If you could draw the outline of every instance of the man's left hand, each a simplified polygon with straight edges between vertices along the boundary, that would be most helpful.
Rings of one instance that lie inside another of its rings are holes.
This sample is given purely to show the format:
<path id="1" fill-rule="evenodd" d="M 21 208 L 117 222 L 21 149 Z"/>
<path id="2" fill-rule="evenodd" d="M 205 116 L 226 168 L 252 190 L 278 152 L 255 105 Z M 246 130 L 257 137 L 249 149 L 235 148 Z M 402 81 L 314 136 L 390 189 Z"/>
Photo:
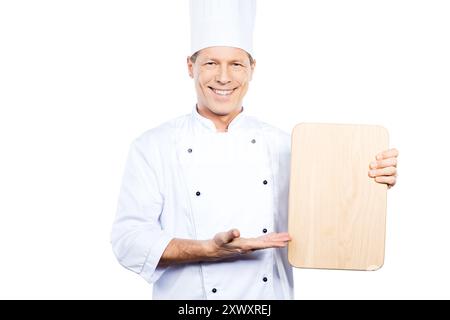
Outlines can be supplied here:
<path id="1" fill-rule="evenodd" d="M 388 188 L 392 187 L 396 184 L 397 172 L 397 159 L 399 152 L 396 148 L 384 151 L 380 153 L 376 156 L 376 160 L 370 163 L 369 168 L 370 166 L 369 175 L 370 177 L 374 178 L 377 183 L 387 184 Z"/>

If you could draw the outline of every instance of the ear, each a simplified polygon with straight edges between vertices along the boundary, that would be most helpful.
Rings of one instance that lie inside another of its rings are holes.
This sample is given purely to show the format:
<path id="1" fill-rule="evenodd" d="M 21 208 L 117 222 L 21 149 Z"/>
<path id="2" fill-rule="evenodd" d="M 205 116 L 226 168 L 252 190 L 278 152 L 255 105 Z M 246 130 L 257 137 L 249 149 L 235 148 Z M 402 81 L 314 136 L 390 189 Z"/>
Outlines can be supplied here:
<path id="1" fill-rule="evenodd" d="M 253 75 L 256 65 L 256 60 L 253 60 L 253 63 L 251 65 L 250 80 L 251 81 L 253 77 Z"/>
<path id="2" fill-rule="evenodd" d="M 187 63 L 188 71 L 190 78 L 194 78 L 193 73 L 193 64 L 190 58 L 190 56 L 188 56 L 187 59 Z"/>

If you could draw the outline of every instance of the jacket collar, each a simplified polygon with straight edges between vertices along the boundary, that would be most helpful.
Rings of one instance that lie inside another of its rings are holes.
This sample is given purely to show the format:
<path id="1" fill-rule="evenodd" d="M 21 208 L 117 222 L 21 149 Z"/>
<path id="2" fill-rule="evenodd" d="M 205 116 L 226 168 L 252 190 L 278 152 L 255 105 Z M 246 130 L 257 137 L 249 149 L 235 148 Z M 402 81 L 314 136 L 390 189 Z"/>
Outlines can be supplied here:
<path id="1" fill-rule="evenodd" d="M 213 121 L 203 116 L 198 112 L 197 105 L 194 105 L 193 112 L 192 110 L 192 115 L 196 122 L 200 123 L 200 124 L 208 130 L 213 132 L 217 132 L 217 130 Z M 240 113 L 231 121 L 228 127 L 228 132 L 240 128 L 244 128 L 245 126 L 245 122 L 244 107 L 242 107 L 242 109 Z"/>

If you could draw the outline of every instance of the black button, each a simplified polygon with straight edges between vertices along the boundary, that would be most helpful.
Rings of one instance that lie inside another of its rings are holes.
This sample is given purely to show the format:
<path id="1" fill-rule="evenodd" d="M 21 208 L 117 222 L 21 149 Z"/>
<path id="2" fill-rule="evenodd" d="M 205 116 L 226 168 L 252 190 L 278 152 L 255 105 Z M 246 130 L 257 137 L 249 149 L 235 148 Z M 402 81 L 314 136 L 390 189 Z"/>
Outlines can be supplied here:
<path id="1" fill-rule="evenodd" d="M 255 141 L 257 140 L 253 139 L 252 138 L 251 143 L 255 144 L 257 142 Z"/>
<path id="2" fill-rule="evenodd" d="M 262 231 L 263 233 L 267 233 L 267 229 L 265 227 Z"/>
<path id="3" fill-rule="evenodd" d="M 265 282 L 269 281 L 268 280 L 267 277 L 263 277 L 262 281 L 263 280 Z"/>
<path id="4" fill-rule="evenodd" d="M 186 151 L 188 151 L 188 153 L 192 153 L 192 149 L 190 148 Z"/>
<path id="5" fill-rule="evenodd" d="M 267 185 L 268 181 L 267 183 L 267 180 L 264 180 L 263 183 L 265 185 Z"/>
<path id="6" fill-rule="evenodd" d="M 201 193 L 198 191 L 196 192 L 196 196 L 200 196 Z"/>
<path id="7" fill-rule="evenodd" d="M 216 293 L 217 291 L 216 287 L 215 289 L 214 287 L 212 290 L 213 293 Z"/>

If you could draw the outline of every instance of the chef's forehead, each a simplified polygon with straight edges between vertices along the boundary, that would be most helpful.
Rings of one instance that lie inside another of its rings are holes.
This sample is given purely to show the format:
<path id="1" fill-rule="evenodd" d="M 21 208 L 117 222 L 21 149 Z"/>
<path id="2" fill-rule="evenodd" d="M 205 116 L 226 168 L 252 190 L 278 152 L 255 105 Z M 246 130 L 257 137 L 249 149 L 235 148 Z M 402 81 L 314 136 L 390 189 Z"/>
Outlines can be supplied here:
<path id="1" fill-rule="evenodd" d="M 244 61 L 248 58 L 251 64 L 253 64 L 254 60 L 251 54 L 240 48 L 230 47 L 221 47 L 217 46 L 215 47 L 211 47 L 202 49 L 198 51 L 191 55 L 191 59 L 194 63 L 200 56 L 202 60 L 207 59 L 231 60 L 235 61 L 236 60 L 240 60 Z"/>

